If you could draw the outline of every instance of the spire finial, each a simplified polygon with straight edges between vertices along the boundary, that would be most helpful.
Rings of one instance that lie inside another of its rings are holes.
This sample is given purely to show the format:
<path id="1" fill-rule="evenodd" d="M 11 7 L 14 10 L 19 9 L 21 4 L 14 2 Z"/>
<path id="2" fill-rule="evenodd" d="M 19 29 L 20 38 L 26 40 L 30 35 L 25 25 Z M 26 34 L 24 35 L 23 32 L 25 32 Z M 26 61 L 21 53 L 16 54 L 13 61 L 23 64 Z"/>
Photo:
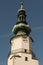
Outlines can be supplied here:
<path id="1" fill-rule="evenodd" d="M 20 4 L 20 8 L 19 8 L 18 12 L 22 10 L 25 11 L 23 4 L 23 0 L 21 0 Z"/>
<path id="2" fill-rule="evenodd" d="M 21 9 L 23 9 L 23 1 L 21 0 Z"/>

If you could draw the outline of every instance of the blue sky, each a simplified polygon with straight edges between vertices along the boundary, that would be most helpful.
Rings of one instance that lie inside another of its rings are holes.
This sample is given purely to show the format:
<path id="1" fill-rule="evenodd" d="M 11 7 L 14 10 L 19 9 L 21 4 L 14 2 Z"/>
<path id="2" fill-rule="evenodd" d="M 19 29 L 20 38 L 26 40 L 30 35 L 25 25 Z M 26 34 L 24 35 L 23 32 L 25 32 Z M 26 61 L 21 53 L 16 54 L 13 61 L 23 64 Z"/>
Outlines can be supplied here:
<path id="1" fill-rule="evenodd" d="M 0 65 L 6 65 L 7 61 L 7 56 L 10 50 L 10 38 L 15 34 L 12 33 L 12 29 L 15 24 L 16 24 L 17 20 L 17 12 L 20 6 L 20 1 L 22 0 L 0 0 Z M 23 0 L 24 4 L 24 8 L 26 9 L 27 19 L 27 21 L 30 26 L 32 30 L 31 34 L 30 34 L 33 39 L 34 39 L 34 43 L 32 45 L 33 50 L 36 55 L 37 58 L 39 59 L 40 65 L 43 65 L 43 0 Z"/>

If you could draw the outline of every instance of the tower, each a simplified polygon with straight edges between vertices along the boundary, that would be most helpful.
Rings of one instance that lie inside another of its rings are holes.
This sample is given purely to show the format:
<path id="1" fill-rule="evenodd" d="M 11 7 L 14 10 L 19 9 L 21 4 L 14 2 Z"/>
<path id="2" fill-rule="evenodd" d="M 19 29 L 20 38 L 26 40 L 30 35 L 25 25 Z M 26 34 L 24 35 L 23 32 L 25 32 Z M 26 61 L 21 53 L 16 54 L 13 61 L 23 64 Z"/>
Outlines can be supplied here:
<path id="1" fill-rule="evenodd" d="M 16 35 L 14 36 L 10 39 L 11 48 L 11 51 L 8 56 L 8 61 L 7 65 L 39 65 L 38 60 L 32 50 L 32 45 L 33 39 L 28 35 L 31 33 L 31 29 L 27 22 L 26 21 L 26 12 L 23 6 L 23 3 L 21 1 L 21 5 L 19 10 L 18 11 L 18 20 L 16 24 L 16 26 L 15 24 L 12 30 L 12 32 Z"/>

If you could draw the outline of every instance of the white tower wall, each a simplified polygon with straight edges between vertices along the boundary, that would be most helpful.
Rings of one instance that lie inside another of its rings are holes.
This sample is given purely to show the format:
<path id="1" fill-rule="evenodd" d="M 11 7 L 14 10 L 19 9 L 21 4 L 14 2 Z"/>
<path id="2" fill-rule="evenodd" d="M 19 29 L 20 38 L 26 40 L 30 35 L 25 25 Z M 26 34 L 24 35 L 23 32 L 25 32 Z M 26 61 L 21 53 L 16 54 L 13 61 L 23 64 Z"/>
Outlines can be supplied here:
<path id="1" fill-rule="evenodd" d="M 37 59 L 35 58 L 33 58 L 33 56 L 31 52 L 30 52 L 32 48 L 31 49 L 32 43 L 32 39 L 31 41 L 30 37 L 26 36 L 19 36 L 15 38 L 12 38 L 11 41 L 11 52 L 8 58 L 8 63 L 6 64 L 11 65 L 39 65 L 39 63 Z M 26 52 L 25 50 L 26 48 Z"/>
<path id="2" fill-rule="evenodd" d="M 32 45 L 32 40 L 27 36 L 20 36 L 16 38 L 13 38 L 11 41 L 11 51 L 13 51 L 19 49 L 27 49 L 28 51 L 32 49 L 31 47 Z"/>

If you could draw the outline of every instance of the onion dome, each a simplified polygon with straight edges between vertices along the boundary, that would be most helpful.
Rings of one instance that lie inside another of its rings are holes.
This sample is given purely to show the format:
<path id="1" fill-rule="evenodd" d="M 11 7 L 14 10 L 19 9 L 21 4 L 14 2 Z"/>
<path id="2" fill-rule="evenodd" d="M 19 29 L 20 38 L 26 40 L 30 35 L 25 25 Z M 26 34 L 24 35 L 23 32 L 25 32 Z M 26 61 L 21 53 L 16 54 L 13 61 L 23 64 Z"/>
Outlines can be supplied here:
<path id="1" fill-rule="evenodd" d="M 23 6 L 23 3 L 21 1 L 21 5 L 19 10 L 18 11 L 18 20 L 16 24 L 16 26 L 15 24 L 12 30 L 12 31 L 16 36 L 19 35 L 25 35 L 23 34 L 29 35 L 31 31 L 31 29 L 27 23 L 26 20 L 26 12 Z"/>

